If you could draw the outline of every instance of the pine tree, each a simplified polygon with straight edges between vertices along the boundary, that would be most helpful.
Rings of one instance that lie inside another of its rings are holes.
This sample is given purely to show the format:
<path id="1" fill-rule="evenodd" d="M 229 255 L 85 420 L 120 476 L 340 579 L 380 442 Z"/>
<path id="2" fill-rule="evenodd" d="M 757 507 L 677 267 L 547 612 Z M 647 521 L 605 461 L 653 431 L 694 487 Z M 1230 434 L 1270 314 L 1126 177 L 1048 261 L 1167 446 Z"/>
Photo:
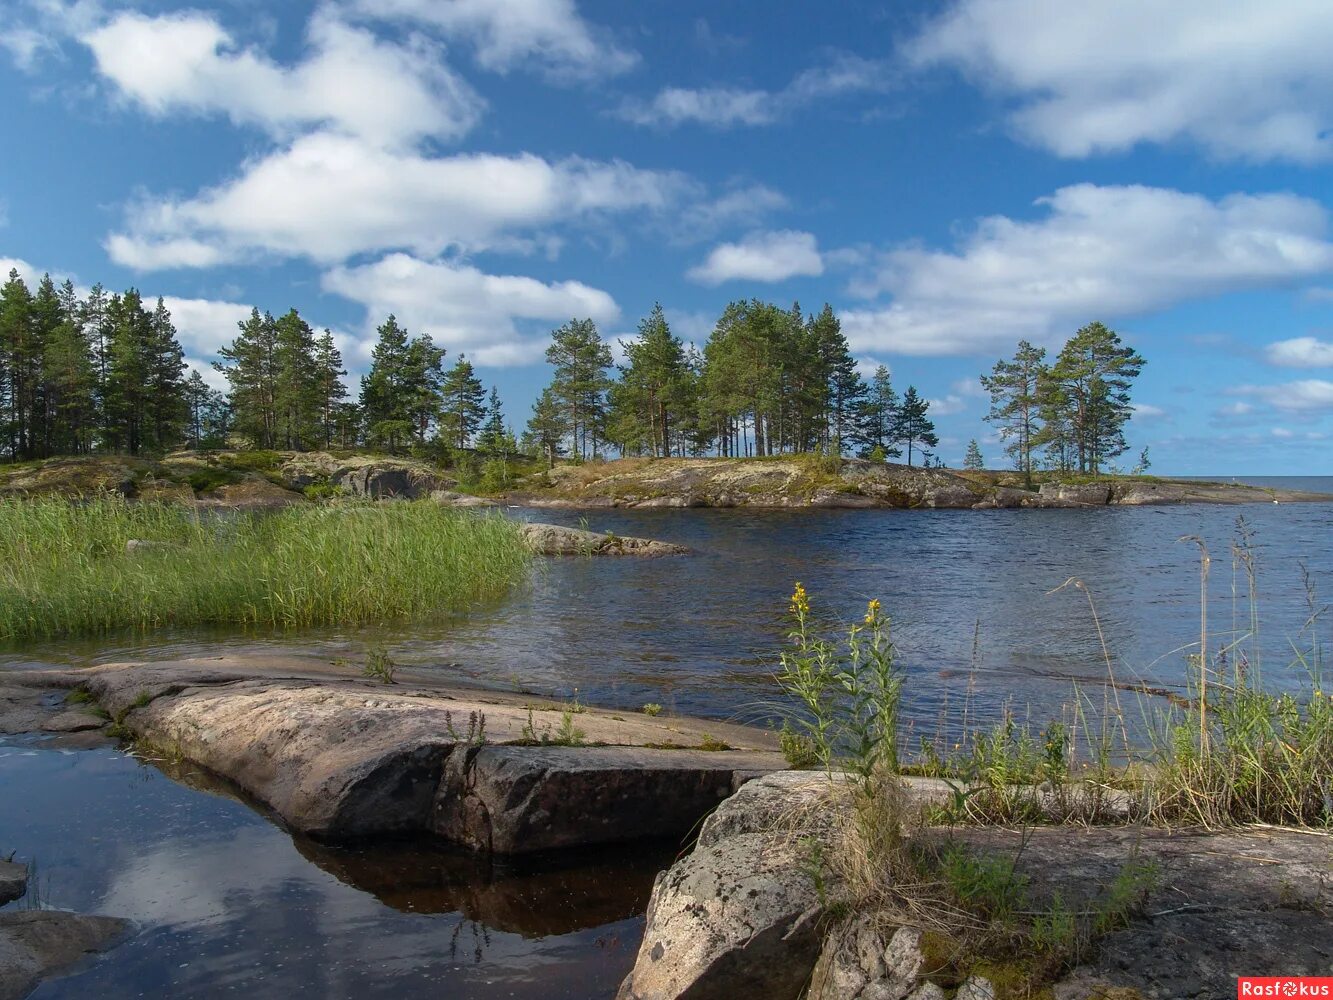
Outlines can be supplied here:
<path id="1" fill-rule="evenodd" d="M 1081 328 L 1064 346 L 1049 372 L 1050 391 L 1063 399 L 1073 436 L 1079 471 L 1099 474 L 1102 463 L 1123 453 L 1127 447 L 1122 431 L 1132 414 L 1130 390 L 1144 363 L 1139 353 L 1121 342 L 1119 336 L 1098 321 Z"/>
<path id="2" fill-rule="evenodd" d="M 327 327 L 314 344 L 314 365 L 318 399 L 319 438 L 323 447 L 328 448 L 339 435 L 338 415 L 348 394 L 343 378 L 347 373 L 343 366 L 343 359 L 337 348 L 331 331 Z"/>
<path id="3" fill-rule="evenodd" d="M 37 344 L 32 296 L 16 269 L 11 269 L 6 283 L 0 290 L 0 354 L 0 375 L 4 381 L 5 422 L 8 440 L 8 451 L 12 460 L 21 461 L 35 457 L 33 415 L 36 392 L 35 384 L 40 357 Z"/>
<path id="4" fill-rule="evenodd" d="M 462 450 L 466 448 L 486 416 L 485 390 L 472 365 L 461 353 L 455 363 L 445 372 L 441 389 L 442 432 L 452 447 Z"/>
<path id="5" fill-rule="evenodd" d="M 50 454 L 87 454 L 94 448 L 97 422 L 97 382 L 92 351 L 83 331 L 80 304 L 72 282 L 67 280 L 59 289 L 60 321 L 46 339 L 43 364 L 46 399 L 52 429 Z"/>
<path id="6" fill-rule="evenodd" d="M 929 402 L 920 396 L 914 386 L 909 386 L 902 399 L 894 426 L 893 440 L 906 445 L 908 466 L 912 465 L 914 449 L 916 445 L 921 445 L 921 450 L 939 446 L 933 423 L 928 417 Z"/>
<path id="7" fill-rule="evenodd" d="M 669 456 L 678 422 L 684 419 L 690 403 L 688 391 L 689 375 L 683 343 L 672 334 L 660 304 L 656 304 L 650 314 L 639 323 L 637 340 L 622 343 L 627 362 L 620 367 L 621 381 L 612 387 L 611 420 L 621 430 L 608 434 L 625 449 L 628 444 L 657 456 Z"/>
<path id="8" fill-rule="evenodd" d="M 130 289 L 121 295 L 112 295 L 107 308 L 107 378 L 104 388 L 104 437 L 110 450 L 139 454 L 149 445 L 153 436 L 148 407 L 149 384 L 152 374 L 147 346 L 153 339 L 153 317 L 144 309 L 138 290 Z"/>
<path id="9" fill-rule="evenodd" d="M 581 459 L 597 456 L 603 435 L 606 415 L 606 394 L 610 384 L 606 372 L 613 362 L 610 349 L 602 340 L 592 319 L 570 321 L 552 333 L 552 342 L 546 352 L 546 360 L 555 368 L 551 391 L 565 411 L 569 432 L 573 437 L 573 449 Z"/>
<path id="10" fill-rule="evenodd" d="M 223 361 L 214 364 L 229 383 L 229 400 L 235 430 L 258 448 L 272 448 L 276 445 L 278 429 L 277 397 L 277 326 L 271 314 L 260 314 L 257 308 L 252 310 L 250 317 L 238 324 L 238 336 L 232 343 L 218 352 Z"/>
<path id="11" fill-rule="evenodd" d="M 963 463 L 963 469 L 973 471 L 980 471 L 984 469 L 984 460 L 976 439 L 970 439 Z"/>
<path id="12" fill-rule="evenodd" d="M 145 444 L 153 451 L 164 451 L 180 445 L 188 417 L 188 408 L 185 397 L 185 366 L 183 350 L 177 338 L 176 330 L 163 300 L 159 297 L 149 323 L 147 340 L 143 343 L 144 365 L 148 374 L 145 425 L 148 432 Z"/>
<path id="13" fill-rule="evenodd" d="M 226 447 L 230 408 L 225 396 L 208 385 L 198 371 L 192 371 L 186 382 L 184 395 L 187 412 L 186 432 L 188 447 L 197 450 L 214 449 Z"/>
<path id="14" fill-rule="evenodd" d="M 556 458 L 564 452 L 564 441 L 572 432 L 566 409 L 551 387 L 546 387 L 533 406 L 533 411 L 528 423 L 525 439 L 530 446 L 530 453 L 536 453 L 546 458 L 549 467 L 553 467 Z"/>
<path id="15" fill-rule="evenodd" d="M 877 451 L 882 460 L 891 457 L 901 457 L 901 450 L 895 446 L 895 432 L 900 404 L 897 393 L 893 388 L 889 369 L 881 364 L 876 368 L 864 397 L 858 405 L 856 416 L 856 440 L 860 444 L 862 457 L 866 457 Z"/>
<path id="16" fill-rule="evenodd" d="M 378 340 L 372 351 L 372 363 L 369 372 L 362 378 L 360 404 L 368 442 L 394 451 L 413 437 L 415 426 L 408 407 L 410 402 L 406 389 L 409 348 L 408 334 L 397 322 L 392 314 L 377 328 Z"/>
<path id="17" fill-rule="evenodd" d="M 831 454 L 842 454 L 855 437 L 855 417 L 866 396 L 866 387 L 858 372 L 848 344 L 840 329 L 840 323 L 827 302 L 819 315 L 813 319 L 812 326 L 827 378 L 825 446 Z"/>
<path id="18" fill-rule="evenodd" d="M 497 388 L 493 386 L 490 391 L 485 420 L 477 436 L 477 448 L 482 454 L 492 457 L 507 457 L 507 434 L 500 397 Z"/>
<path id="19" fill-rule="evenodd" d="M 294 307 L 274 322 L 273 359 L 273 402 L 275 422 L 274 441 L 282 447 L 299 451 L 319 444 L 324 435 L 320 417 L 325 403 L 323 372 L 319 368 L 315 333 Z"/>
<path id="20" fill-rule="evenodd" d="M 1023 473 L 1026 485 L 1030 488 L 1032 484 L 1032 453 L 1038 441 L 1039 424 L 1038 417 L 1041 410 L 1041 390 L 1046 374 L 1045 351 L 1022 339 L 1012 360 L 997 362 L 989 376 L 981 376 L 982 387 L 990 393 L 992 404 L 987 420 L 997 425 L 1002 439 L 1010 441 L 1005 450 L 1014 461 L 1016 470 Z"/>

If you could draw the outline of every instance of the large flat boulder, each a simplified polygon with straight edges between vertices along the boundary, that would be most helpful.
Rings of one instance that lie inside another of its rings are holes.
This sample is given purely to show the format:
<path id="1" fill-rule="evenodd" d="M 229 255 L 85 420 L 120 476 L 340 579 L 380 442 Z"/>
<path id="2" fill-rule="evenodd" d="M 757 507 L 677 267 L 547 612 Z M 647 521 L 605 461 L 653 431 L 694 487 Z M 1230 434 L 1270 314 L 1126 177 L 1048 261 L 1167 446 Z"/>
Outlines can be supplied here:
<path id="1" fill-rule="evenodd" d="M 129 925 L 126 921 L 114 917 L 81 915 L 67 912 L 31 910 L 0 913 L 0 1000 L 22 1000 L 43 980 L 59 974 L 90 955 L 105 950 L 124 934 Z"/>
<path id="2" fill-rule="evenodd" d="M 538 522 L 531 522 L 521 525 L 520 532 L 525 543 L 535 554 L 551 556 L 590 555 L 629 555 L 647 557 L 684 554 L 689 551 L 685 546 L 643 538 L 621 536 Z"/>
<path id="3" fill-rule="evenodd" d="M 561 847 L 685 835 L 744 780 L 785 766 L 768 733 L 726 724 L 524 703 L 518 696 L 389 685 L 313 670 L 305 676 L 247 670 L 243 662 L 208 660 L 99 667 L 79 673 L 88 691 L 131 735 L 220 775 L 273 809 L 291 828 L 328 841 L 388 834 L 434 834 L 480 849 L 516 854 Z"/>
<path id="4" fill-rule="evenodd" d="M 446 484 L 438 477 L 415 468 L 388 464 L 381 464 L 341 470 L 333 477 L 333 483 L 356 497 L 379 500 L 392 498 L 415 499 L 429 495 Z"/>

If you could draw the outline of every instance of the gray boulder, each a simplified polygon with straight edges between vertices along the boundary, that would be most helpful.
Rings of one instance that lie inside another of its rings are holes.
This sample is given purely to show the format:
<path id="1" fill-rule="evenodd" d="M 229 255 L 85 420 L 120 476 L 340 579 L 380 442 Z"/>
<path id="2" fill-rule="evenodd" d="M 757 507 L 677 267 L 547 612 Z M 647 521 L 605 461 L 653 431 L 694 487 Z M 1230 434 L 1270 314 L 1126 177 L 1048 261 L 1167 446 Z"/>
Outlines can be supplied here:
<path id="1" fill-rule="evenodd" d="M 26 865 L 9 861 L 0 860 L 0 905 L 10 902 L 23 896 L 26 891 L 28 879 L 28 870 Z"/>
<path id="2" fill-rule="evenodd" d="M 690 551 L 684 546 L 637 537 L 626 537 L 543 523 L 531 522 L 521 525 L 520 530 L 523 538 L 530 550 L 537 554 L 551 556 L 582 555 L 629 555 L 647 557 L 683 554 Z"/>
<path id="3" fill-rule="evenodd" d="M 1055 506 L 1104 506 L 1110 501 L 1111 487 L 1109 483 L 1072 484 L 1044 483 L 1039 488 L 1038 498 L 1046 505 Z"/>
<path id="4" fill-rule="evenodd" d="M 17 1000 L 28 995 L 41 981 L 64 971 L 90 954 L 106 950 L 122 935 L 129 925 L 126 921 L 112 917 L 82 915 L 56 911 L 32 911 L 0 912 L 0 1000 Z"/>
<path id="5" fill-rule="evenodd" d="M 443 485 L 437 477 L 406 467 L 383 465 L 368 465 L 359 468 L 342 470 L 335 475 L 333 482 L 352 496 L 376 500 L 397 498 L 416 499 L 428 495 Z"/>
<path id="6" fill-rule="evenodd" d="M 1135 506 L 1144 505 L 1177 504 L 1184 501 L 1185 493 L 1183 489 L 1169 484 L 1129 482 L 1119 482 L 1112 485 L 1110 502 L 1118 505 Z"/>
<path id="7" fill-rule="evenodd" d="M 488 746 L 456 750 L 447 759 L 432 821 L 432 832 L 470 847 L 507 855 L 574 846 L 631 841 L 654 837 L 683 838 L 755 769 L 772 764 L 769 755 L 626 747 Z"/>
<path id="8" fill-rule="evenodd" d="M 799 1000 L 820 951 L 820 920 L 823 908 L 795 837 L 754 832 L 731 837 L 707 847 L 700 846 L 657 879 L 648 911 L 644 937 L 635 966 L 619 991 L 617 1000 L 673 1000 L 686 997 L 696 1000 Z"/>
<path id="9" fill-rule="evenodd" d="M 921 976 L 930 972 L 921 946 L 922 932 L 914 927 L 886 927 L 872 914 L 861 914 L 836 930 L 827 939 L 813 974 L 807 1000 L 923 1000 L 922 987 L 928 986 Z"/>
<path id="10" fill-rule="evenodd" d="M 839 780 L 817 772 L 776 772 L 746 783 L 705 821 L 694 851 L 658 878 L 649 907 L 644 938 L 633 970 L 620 989 L 619 1000 L 666 1000 L 670 998 L 795 1000 L 802 995 L 820 953 L 823 904 L 810 871 L 808 838 L 827 830 L 827 796 Z"/>

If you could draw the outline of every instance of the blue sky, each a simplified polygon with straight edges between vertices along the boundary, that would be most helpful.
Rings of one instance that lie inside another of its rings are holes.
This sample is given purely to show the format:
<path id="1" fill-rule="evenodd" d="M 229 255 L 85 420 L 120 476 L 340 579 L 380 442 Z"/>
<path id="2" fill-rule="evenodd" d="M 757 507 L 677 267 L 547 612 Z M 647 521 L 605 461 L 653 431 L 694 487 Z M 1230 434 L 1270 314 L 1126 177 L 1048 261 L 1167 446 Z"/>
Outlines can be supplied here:
<path id="1" fill-rule="evenodd" d="M 1160 473 L 1330 474 L 1333 425 L 1333 60 L 1333 5 L 1324 0 L 1094 1 L 1066 8 L 1035 0 L 967 0 L 933 4 L 523 0 L 359 0 L 272 4 L 250 0 L 183 6 L 163 0 L 6 0 L 0 12 L 0 265 L 167 296 L 191 361 L 203 370 L 249 308 L 299 311 L 338 334 L 353 373 L 365 369 L 374 326 L 391 310 L 409 327 L 480 363 L 519 426 L 544 378 L 544 336 L 568 317 L 591 315 L 608 338 L 626 337 L 657 300 L 680 336 L 701 343 L 728 300 L 754 296 L 813 310 L 832 302 L 860 360 L 890 365 L 899 389 L 914 383 L 934 404 L 944 460 L 956 462 L 974 435 L 993 465 L 1001 458 L 975 378 L 1024 337 L 1055 349 L 1083 323 L 1100 318 L 1146 356 L 1126 464 L 1146 445 Z"/>

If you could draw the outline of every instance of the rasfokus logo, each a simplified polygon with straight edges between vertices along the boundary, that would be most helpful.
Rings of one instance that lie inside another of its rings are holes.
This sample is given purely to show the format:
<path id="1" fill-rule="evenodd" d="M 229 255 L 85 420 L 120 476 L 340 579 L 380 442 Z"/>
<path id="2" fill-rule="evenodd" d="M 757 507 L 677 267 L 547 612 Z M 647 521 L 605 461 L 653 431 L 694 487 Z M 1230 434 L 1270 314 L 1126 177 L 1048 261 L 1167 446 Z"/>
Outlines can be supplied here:
<path id="1" fill-rule="evenodd" d="M 1325 998 L 1333 997 L 1333 977 L 1243 977 L 1238 980 L 1238 1000 L 1242 998 Z"/>

